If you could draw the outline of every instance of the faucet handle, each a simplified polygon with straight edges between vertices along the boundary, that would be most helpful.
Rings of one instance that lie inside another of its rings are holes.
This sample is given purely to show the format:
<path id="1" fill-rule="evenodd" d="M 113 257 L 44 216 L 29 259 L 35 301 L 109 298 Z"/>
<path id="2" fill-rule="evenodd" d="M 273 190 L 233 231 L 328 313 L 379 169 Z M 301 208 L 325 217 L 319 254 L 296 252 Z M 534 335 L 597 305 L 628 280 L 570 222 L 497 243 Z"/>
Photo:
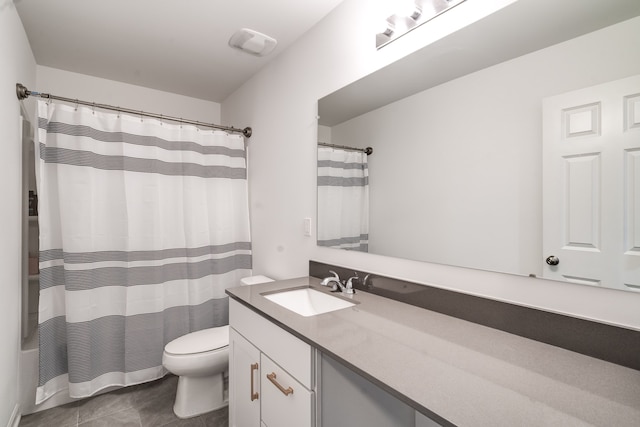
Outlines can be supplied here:
<path id="1" fill-rule="evenodd" d="M 353 287 L 353 280 L 360 280 L 356 272 L 356 276 L 350 277 L 347 281 L 345 287 L 345 293 L 349 294 L 353 294 L 355 293 L 355 289 Z"/>
<path id="2" fill-rule="evenodd" d="M 372 274 L 370 273 L 363 278 L 362 282 L 362 286 L 367 289 L 373 287 L 372 280 L 369 280 L 370 278 L 373 279 Z"/>

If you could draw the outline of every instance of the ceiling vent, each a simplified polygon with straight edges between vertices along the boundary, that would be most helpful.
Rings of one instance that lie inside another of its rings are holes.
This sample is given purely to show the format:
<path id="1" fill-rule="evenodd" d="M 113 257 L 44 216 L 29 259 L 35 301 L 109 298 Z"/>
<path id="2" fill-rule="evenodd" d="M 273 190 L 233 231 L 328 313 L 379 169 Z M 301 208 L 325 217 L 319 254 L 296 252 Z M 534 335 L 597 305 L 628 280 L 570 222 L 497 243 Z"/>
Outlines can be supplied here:
<path id="1" fill-rule="evenodd" d="M 243 28 L 237 31 L 229 40 L 229 45 L 232 47 L 255 56 L 264 56 L 270 53 L 277 46 L 277 41 L 273 38 L 266 35 L 250 29 Z"/>

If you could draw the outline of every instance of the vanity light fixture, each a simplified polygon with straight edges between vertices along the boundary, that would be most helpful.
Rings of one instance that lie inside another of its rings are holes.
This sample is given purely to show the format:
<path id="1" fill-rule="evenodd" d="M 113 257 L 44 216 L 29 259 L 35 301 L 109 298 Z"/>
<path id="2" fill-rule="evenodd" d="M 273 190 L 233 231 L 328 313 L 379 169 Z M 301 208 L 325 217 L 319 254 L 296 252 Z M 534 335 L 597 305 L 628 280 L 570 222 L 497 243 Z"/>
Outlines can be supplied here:
<path id="1" fill-rule="evenodd" d="M 384 17 L 384 21 L 385 26 L 376 33 L 376 47 L 379 49 L 408 32 L 427 22 L 455 6 L 466 0 L 404 0 L 400 2 L 397 0 L 386 0 L 394 2 L 393 8 L 393 13 Z"/>

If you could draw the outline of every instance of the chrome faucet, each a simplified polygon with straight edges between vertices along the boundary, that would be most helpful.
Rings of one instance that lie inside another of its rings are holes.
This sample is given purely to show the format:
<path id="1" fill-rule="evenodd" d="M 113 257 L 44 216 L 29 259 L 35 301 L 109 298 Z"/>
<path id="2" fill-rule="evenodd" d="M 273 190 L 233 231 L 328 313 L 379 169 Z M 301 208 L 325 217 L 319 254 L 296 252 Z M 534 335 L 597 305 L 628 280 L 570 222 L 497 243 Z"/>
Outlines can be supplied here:
<path id="1" fill-rule="evenodd" d="M 330 283 L 333 283 L 332 287 L 332 291 L 337 291 L 339 285 L 342 289 L 342 284 L 340 280 L 339 275 L 334 271 L 330 270 L 329 272 L 333 274 L 333 276 L 330 276 L 323 279 L 321 283 L 322 286 L 329 286 Z"/>
<path id="2" fill-rule="evenodd" d="M 333 274 L 333 276 L 329 276 L 322 280 L 321 285 L 324 286 L 329 286 L 330 283 L 332 283 L 332 291 L 335 292 L 340 291 L 346 294 L 354 294 L 353 283 L 352 284 L 353 279 L 358 279 L 357 275 L 348 279 L 345 286 L 340 279 L 338 274 L 334 271 L 330 270 L 329 272 Z"/>

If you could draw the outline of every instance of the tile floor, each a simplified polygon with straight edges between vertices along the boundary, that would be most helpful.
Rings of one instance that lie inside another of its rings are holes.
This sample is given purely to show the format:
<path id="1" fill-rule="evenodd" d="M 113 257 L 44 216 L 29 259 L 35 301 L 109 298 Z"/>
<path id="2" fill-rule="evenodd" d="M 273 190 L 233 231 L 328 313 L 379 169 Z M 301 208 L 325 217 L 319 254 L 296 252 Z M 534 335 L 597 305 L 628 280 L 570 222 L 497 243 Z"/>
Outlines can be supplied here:
<path id="1" fill-rule="evenodd" d="M 228 411 L 226 407 L 201 416 L 183 420 L 177 418 L 173 412 L 173 406 L 177 385 L 177 376 L 169 375 L 162 379 L 152 382 L 116 390 L 108 393 L 22 417 L 19 427 L 159 427 L 228 427 Z"/>

